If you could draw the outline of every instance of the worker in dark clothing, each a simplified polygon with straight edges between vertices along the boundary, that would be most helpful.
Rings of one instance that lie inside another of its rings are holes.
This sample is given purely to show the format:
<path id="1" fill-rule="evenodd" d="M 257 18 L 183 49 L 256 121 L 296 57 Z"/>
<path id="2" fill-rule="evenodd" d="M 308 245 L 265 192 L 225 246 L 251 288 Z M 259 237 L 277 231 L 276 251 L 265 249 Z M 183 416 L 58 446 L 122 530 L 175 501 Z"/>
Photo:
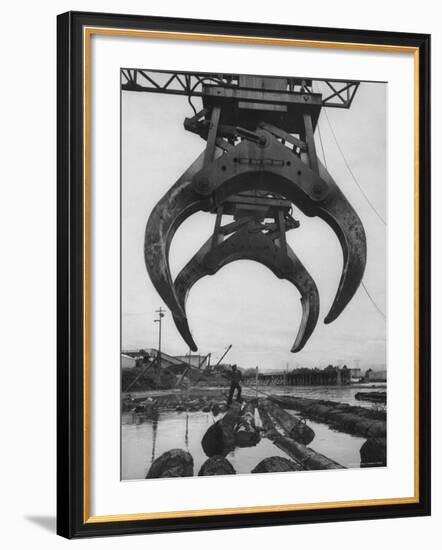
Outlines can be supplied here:
<path id="1" fill-rule="evenodd" d="M 235 364 L 233 366 L 230 375 L 230 382 L 231 380 L 229 395 L 227 405 L 229 406 L 232 402 L 233 396 L 236 388 L 237 392 L 236 400 L 239 401 L 241 400 L 241 385 L 240 385 L 242 378 L 242 374 Z"/>

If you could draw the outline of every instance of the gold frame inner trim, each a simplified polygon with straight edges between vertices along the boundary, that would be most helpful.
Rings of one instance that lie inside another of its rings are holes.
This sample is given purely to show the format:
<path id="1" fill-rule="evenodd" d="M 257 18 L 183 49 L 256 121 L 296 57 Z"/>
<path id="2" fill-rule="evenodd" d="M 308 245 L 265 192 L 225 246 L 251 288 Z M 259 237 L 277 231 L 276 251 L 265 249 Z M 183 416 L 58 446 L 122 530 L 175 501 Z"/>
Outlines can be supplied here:
<path id="1" fill-rule="evenodd" d="M 196 33 L 118 29 L 102 27 L 83 27 L 83 49 L 84 73 L 83 77 L 84 107 L 84 202 L 83 206 L 84 214 L 84 356 L 84 401 L 83 408 L 84 432 L 84 523 L 94 523 L 200 517 L 221 515 L 310 510 L 315 510 L 361 506 L 378 506 L 398 504 L 410 504 L 419 502 L 419 308 L 419 49 L 415 47 L 375 44 L 287 39 Z M 91 38 L 93 34 L 100 35 L 145 38 L 241 43 L 280 46 L 336 49 L 413 54 L 414 68 L 414 255 L 414 495 L 409 497 L 363 500 L 226 508 L 95 516 L 91 515 L 90 506 L 91 493 L 90 488 L 90 366 L 90 196 L 90 100 L 91 65 L 90 54 Z"/>

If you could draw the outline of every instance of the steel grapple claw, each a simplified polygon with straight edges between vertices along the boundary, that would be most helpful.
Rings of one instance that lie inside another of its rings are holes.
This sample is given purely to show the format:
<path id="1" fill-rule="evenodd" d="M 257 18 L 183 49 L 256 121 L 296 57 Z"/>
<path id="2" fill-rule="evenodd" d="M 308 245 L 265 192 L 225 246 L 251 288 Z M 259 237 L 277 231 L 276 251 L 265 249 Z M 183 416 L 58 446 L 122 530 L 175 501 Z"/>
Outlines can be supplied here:
<path id="1" fill-rule="evenodd" d="M 317 161 L 317 168 L 287 147 L 267 130 L 257 129 L 255 141 L 245 138 L 237 144 L 225 147 L 223 152 L 215 147 L 214 136 L 207 138 L 213 145 L 212 154 L 202 153 L 153 209 L 148 221 L 145 234 L 145 262 L 150 277 L 158 293 L 172 312 L 177 328 L 192 350 L 197 349 L 191 334 L 185 313 L 186 297 L 193 284 L 203 276 L 214 274 L 225 265 L 237 259 L 248 259 L 257 261 L 268 267 L 277 277 L 289 280 L 300 291 L 303 310 L 302 322 L 292 351 L 299 351 L 310 336 L 317 322 L 319 310 L 319 297 L 315 283 L 285 241 L 273 238 L 261 231 L 252 231 L 253 223 L 244 225 L 220 243 L 210 238 L 179 275 L 173 284 L 168 259 L 171 241 L 178 227 L 187 218 L 197 211 L 215 212 L 229 197 L 251 191 L 277 194 L 294 204 L 307 216 L 317 216 L 327 223 L 338 237 L 343 253 L 343 268 L 337 292 L 325 322 L 329 323 L 336 319 L 354 295 L 362 279 L 366 261 L 366 240 L 364 228 L 357 214 L 323 165 Z"/>
<path id="2" fill-rule="evenodd" d="M 178 275 L 175 281 L 175 289 L 180 305 L 180 311 L 174 312 L 174 319 L 177 327 L 182 336 L 192 350 L 197 349 L 189 328 L 188 321 L 185 313 L 187 297 L 193 285 L 204 276 L 215 274 L 224 266 L 237 260 L 245 259 L 255 261 L 264 265 L 274 273 L 278 278 L 287 280 L 293 284 L 301 294 L 302 316 L 300 327 L 291 351 L 296 352 L 301 350 L 311 335 L 316 325 L 319 314 L 319 296 L 317 288 L 311 276 L 291 249 L 287 245 L 283 246 L 278 239 L 262 232 L 262 228 L 259 223 L 252 221 L 243 226 L 231 236 L 219 243 L 214 243 L 211 236 Z"/>

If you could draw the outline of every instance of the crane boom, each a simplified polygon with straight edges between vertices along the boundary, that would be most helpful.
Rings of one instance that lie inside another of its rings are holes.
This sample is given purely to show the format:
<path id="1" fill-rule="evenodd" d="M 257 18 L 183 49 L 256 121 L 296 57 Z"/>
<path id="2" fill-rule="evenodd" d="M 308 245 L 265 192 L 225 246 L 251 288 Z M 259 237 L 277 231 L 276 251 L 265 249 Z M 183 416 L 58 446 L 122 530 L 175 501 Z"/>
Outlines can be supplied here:
<path id="1" fill-rule="evenodd" d="M 221 362 L 230 350 L 232 347 L 231 343 L 226 349 L 225 351 L 222 355 L 218 361 L 214 366 L 213 368 L 216 368 Z"/>

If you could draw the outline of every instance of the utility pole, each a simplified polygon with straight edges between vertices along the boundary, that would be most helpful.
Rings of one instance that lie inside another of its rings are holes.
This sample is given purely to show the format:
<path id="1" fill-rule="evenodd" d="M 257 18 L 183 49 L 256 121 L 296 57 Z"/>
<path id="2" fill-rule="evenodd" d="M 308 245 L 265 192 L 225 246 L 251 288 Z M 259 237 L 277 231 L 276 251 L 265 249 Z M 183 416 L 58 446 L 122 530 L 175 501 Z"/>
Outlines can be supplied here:
<path id="1" fill-rule="evenodd" d="M 158 353 L 159 365 L 161 368 L 161 353 L 162 333 L 162 319 L 165 315 L 165 311 L 161 306 L 158 311 L 157 309 L 155 313 L 158 313 L 158 319 L 153 320 L 155 323 L 159 323 L 159 334 L 158 349 Z"/>

